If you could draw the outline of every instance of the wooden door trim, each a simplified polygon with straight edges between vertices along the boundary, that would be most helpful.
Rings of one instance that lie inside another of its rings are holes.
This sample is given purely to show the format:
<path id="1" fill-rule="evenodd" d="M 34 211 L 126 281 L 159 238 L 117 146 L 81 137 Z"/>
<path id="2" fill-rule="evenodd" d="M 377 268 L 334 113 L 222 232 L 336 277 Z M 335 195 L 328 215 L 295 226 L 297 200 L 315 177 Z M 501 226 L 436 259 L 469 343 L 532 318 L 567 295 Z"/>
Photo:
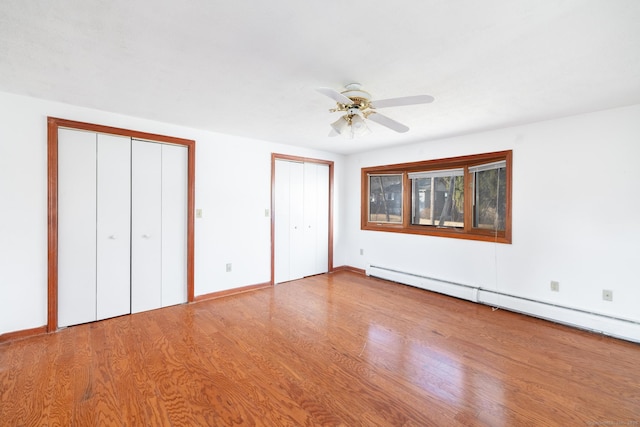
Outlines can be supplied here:
<path id="1" fill-rule="evenodd" d="M 58 183 L 58 128 L 66 128 L 127 137 L 163 143 L 182 145 L 188 147 L 188 177 L 187 200 L 187 302 L 194 302 L 194 265 L 195 235 L 194 231 L 195 203 L 195 141 L 186 139 L 137 131 L 52 117 L 48 117 L 47 124 L 47 143 L 48 153 L 47 158 L 48 178 L 48 279 L 47 290 L 48 294 L 47 315 L 47 332 L 54 332 L 58 326 Z"/>
<path id="2" fill-rule="evenodd" d="M 333 271 L 333 210 L 334 188 L 334 162 L 329 160 L 296 156 L 276 153 L 272 153 L 271 158 L 271 250 L 271 274 L 270 281 L 271 285 L 275 285 L 275 217 L 276 213 L 275 206 L 275 170 L 276 160 L 282 160 L 296 162 L 324 164 L 329 166 L 329 181 L 328 222 L 328 272 Z"/>

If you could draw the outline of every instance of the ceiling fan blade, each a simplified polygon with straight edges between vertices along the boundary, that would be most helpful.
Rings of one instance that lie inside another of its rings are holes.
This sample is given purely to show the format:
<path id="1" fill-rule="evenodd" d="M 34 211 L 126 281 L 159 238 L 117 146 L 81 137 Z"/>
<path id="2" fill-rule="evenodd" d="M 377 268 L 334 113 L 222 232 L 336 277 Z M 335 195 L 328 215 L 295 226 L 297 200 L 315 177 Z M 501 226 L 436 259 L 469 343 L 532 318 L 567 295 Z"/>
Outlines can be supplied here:
<path id="1" fill-rule="evenodd" d="M 391 129 L 397 132 L 402 133 L 406 132 L 410 129 L 408 127 L 386 116 L 376 112 L 372 112 L 366 117 L 375 122 Z"/>
<path id="2" fill-rule="evenodd" d="M 344 95 L 338 92 L 333 89 L 324 87 L 320 87 L 320 88 L 315 89 L 320 93 L 332 99 L 341 104 L 349 105 L 353 103 L 353 101 Z"/>
<path id="3" fill-rule="evenodd" d="M 373 108 L 383 108 L 397 106 L 413 105 L 418 104 L 430 103 L 434 101 L 434 97 L 427 95 L 418 95 L 414 96 L 410 96 L 371 101 L 370 106 Z"/>

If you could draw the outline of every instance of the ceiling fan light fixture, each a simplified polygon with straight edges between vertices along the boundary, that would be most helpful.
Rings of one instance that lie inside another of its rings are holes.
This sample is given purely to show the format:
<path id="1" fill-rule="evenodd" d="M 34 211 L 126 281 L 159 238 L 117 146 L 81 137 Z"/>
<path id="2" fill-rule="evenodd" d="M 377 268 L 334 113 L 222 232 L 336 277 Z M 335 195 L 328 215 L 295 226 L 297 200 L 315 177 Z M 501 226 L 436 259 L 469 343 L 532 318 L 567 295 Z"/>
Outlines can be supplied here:
<path id="1" fill-rule="evenodd" d="M 358 115 L 352 115 L 350 122 L 350 132 L 352 138 L 357 137 L 365 136 L 371 132 L 362 116 Z"/>
<path id="2" fill-rule="evenodd" d="M 337 120 L 331 124 L 331 128 L 337 133 L 351 139 L 369 134 L 371 132 L 365 122 L 363 117 L 357 114 L 348 114 L 342 116 Z"/>
<path id="3" fill-rule="evenodd" d="M 331 127 L 335 132 L 339 134 L 343 134 L 347 131 L 348 131 L 350 123 L 347 115 L 343 115 L 345 116 L 342 116 L 337 120 L 335 122 L 331 123 Z"/>

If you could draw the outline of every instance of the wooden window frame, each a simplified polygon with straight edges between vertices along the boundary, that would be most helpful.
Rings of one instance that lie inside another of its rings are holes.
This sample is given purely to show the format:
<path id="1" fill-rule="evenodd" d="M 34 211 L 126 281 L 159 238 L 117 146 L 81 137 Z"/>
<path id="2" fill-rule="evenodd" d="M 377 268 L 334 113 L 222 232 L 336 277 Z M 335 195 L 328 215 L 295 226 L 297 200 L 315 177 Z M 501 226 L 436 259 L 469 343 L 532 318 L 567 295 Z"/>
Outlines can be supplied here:
<path id="1" fill-rule="evenodd" d="M 503 151 L 398 164 L 361 168 L 361 230 L 393 232 L 454 238 L 512 244 L 512 150 Z M 440 228 L 433 226 L 411 224 L 412 201 L 411 192 L 411 181 L 408 174 L 412 172 L 424 172 L 456 168 L 464 168 L 464 228 Z M 472 227 L 473 184 L 472 175 L 469 171 L 469 167 L 497 161 L 506 161 L 506 197 L 505 230 L 497 231 Z M 385 223 L 369 221 L 369 176 L 378 174 L 402 174 L 403 178 L 402 205 L 402 223 Z"/>

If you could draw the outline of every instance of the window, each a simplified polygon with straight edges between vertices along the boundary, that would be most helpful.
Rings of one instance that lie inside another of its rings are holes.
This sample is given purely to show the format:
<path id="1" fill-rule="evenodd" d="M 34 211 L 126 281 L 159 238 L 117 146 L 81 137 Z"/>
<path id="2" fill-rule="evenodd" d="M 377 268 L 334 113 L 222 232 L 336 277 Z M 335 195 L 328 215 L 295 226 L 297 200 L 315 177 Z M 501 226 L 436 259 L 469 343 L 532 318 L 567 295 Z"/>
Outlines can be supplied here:
<path id="1" fill-rule="evenodd" d="M 385 175 L 378 174 L 369 176 L 369 221 L 380 223 L 402 223 L 402 194 L 403 190 L 402 181 L 402 174 L 393 174 Z"/>
<path id="2" fill-rule="evenodd" d="M 428 225 L 442 227 L 464 227 L 464 169 L 451 169 L 428 172 L 408 173 L 412 188 L 412 225 Z"/>
<path id="3" fill-rule="evenodd" d="M 366 168 L 362 168 L 362 229 L 366 230 L 398 232 L 511 243 L 511 150 L 469 156 Z"/>
<path id="4" fill-rule="evenodd" d="M 473 227 L 483 229 L 504 231 L 506 224 L 506 161 L 501 161 L 470 167 L 468 171 L 472 174 L 473 192 Z"/>

